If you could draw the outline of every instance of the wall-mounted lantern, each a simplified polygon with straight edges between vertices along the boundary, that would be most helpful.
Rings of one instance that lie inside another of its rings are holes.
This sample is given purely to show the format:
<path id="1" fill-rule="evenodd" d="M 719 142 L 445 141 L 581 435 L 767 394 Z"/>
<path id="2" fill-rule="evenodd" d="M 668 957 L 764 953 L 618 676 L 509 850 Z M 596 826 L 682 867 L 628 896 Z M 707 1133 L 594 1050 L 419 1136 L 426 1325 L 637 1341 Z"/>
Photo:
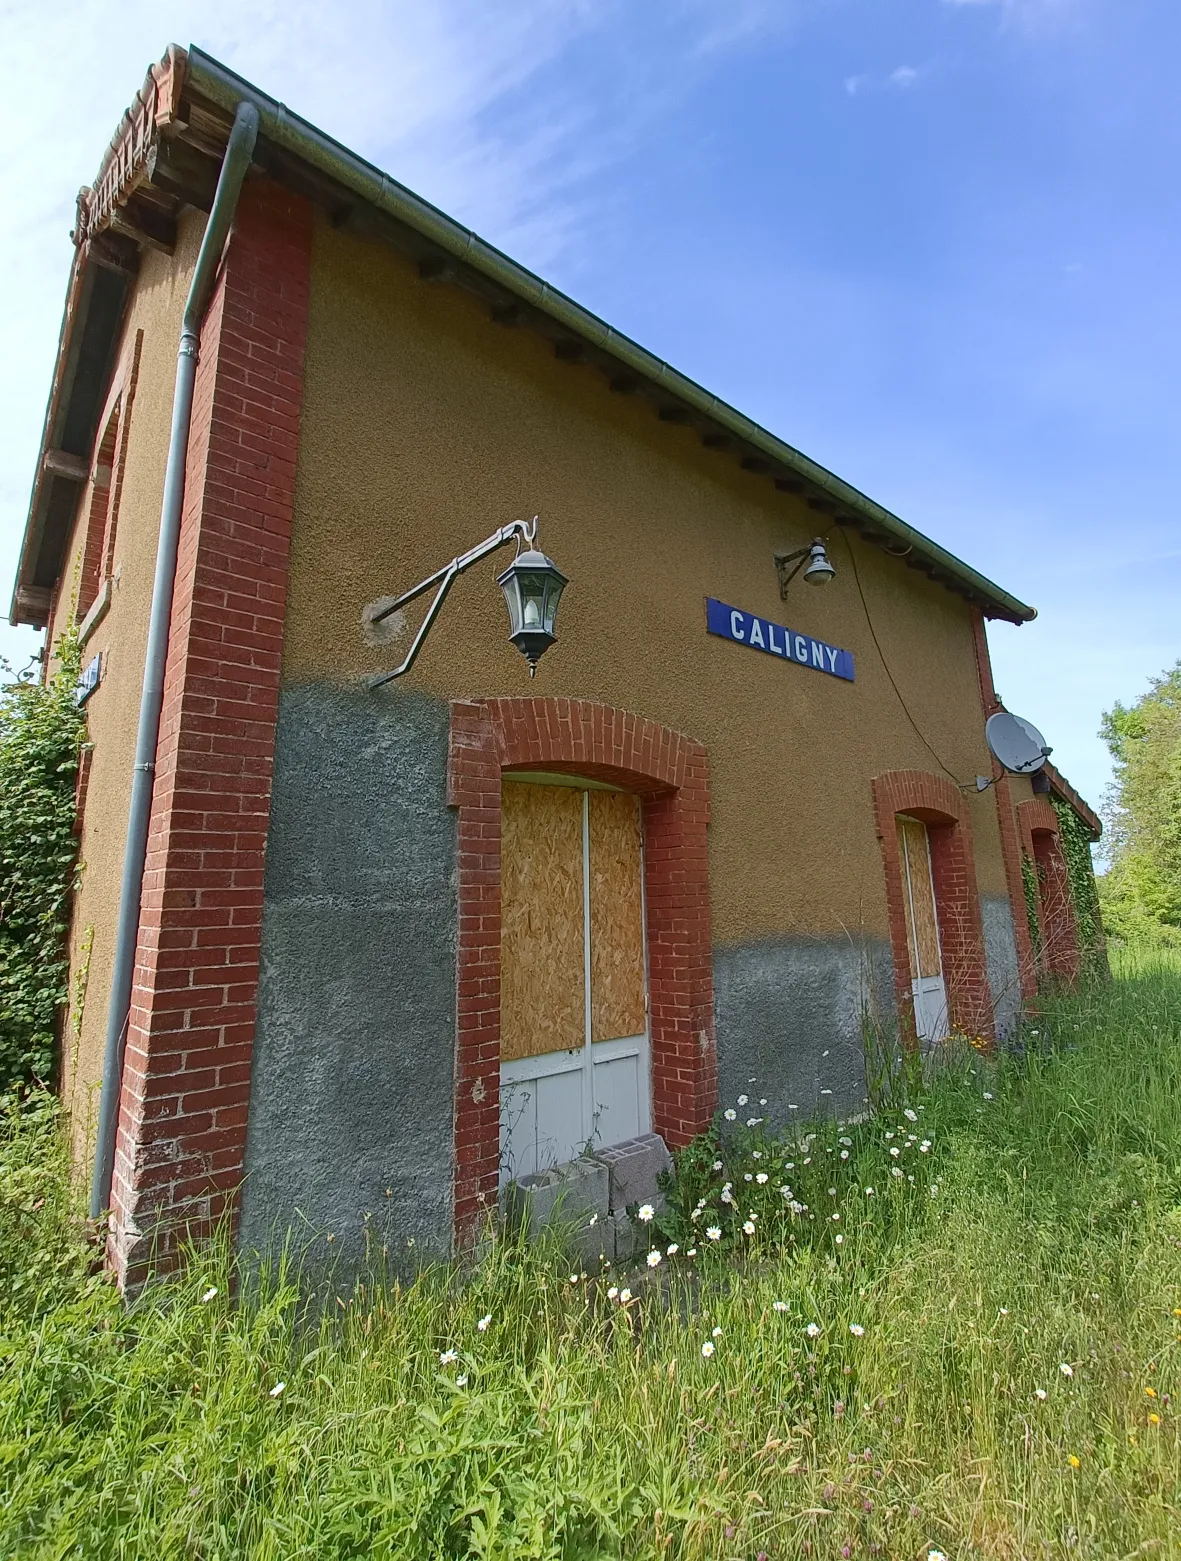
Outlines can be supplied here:
<path id="1" fill-rule="evenodd" d="M 544 553 L 532 548 L 518 553 L 512 564 L 497 578 L 507 604 L 511 626 L 510 639 L 527 658 L 530 665 L 530 677 L 534 675 L 537 661 L 555 640 L 554 625 L 559 600 L 567 580 Z"/>
<path id="2" fill-rule="evenodd" d="M 773 555 L 779 580 L 781 599 L 786 601 L 788 586 L 802 568 L 804 581 L 813 585 L 827 584 L 834 578 L 835 570 L 827 555 L 822 538 L 815 538 L 809 546 L 787 553 Z"/>
<path id="3" fill-rule="evenodd" d="M 510 541 L 516 540 L 518 552 L 511 566 L 497 579 L 506 599 L 510 621 L 510 639 L 527 658 L 532 678 L 539 658 L 556 639 L 554 627 L 559 599 L 568 581 L 545 554 L 536 548 L 538 516 L 528 521 L 516 520 L 501 528 L 472 549 L 454 559 L 406 593 L 367 616 L 370 626 L 383 622 L 437 583 L 438 589 L 403 662 L 393 671 L 369 678 L 369 687 L 377 688 L 409 671 L 457 575 Z"/>

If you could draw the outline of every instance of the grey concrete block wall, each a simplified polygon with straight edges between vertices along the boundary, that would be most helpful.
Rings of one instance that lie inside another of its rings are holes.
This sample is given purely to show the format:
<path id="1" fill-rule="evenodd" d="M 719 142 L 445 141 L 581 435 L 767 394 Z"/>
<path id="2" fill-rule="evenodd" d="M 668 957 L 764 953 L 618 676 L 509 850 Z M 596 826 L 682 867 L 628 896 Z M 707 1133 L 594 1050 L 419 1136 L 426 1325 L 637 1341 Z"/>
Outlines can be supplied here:
<path id="1" fill-rule="evenodd" d="M 866 1093 L 862 1021 L 867 1010 L 892 1034 L 896 1022 L 890 949 L 884 942 L 795 938 L 713 949 L 720 1108 L 735 1106 L 740 1093 L 751 1097 L 745 1112 L 766 1117 L 776 1127 L 822 1110 L 850 1114 L 864 1110 Z"/>
<path id="2" fill-rule="evenodd" d="M 291 1228 L 298 1240 L 335 1238 L 328 1250 L 349 1260 L 363 1255 L 365 1219 L 392 1256 L 449 1251 L 451 1237 L 456 938 L 455 819 L 444 798 L 449 724 L 447 705 L 396 688 L 379 693 L 325 685 L 285 687 L 280 698 L 262 937 L 262 964 L 239 1241 L 244 1250 L 266 1248 Z"/>
<path id="3" fill-rule="evenodd" d="M 981 895 L 981 907 L 988 979 L 994 1009 L 997 1035 L 1001 1040 L 1015 1027 L 1020 1017 L 1022 1005 L 1018 960 L 1011 908 L 1007 897 Z"/>

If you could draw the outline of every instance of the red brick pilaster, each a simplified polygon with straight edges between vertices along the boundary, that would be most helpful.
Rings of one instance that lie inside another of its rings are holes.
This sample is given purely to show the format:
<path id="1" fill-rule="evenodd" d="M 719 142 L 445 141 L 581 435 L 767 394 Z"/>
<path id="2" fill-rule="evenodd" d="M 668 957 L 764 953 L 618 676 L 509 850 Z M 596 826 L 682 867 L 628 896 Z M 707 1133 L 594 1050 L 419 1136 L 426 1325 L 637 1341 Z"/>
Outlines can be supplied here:
<path id="1" fill-rule="evenodd" d="M 709 777 L 707 752 L 700 743 L 643 718 L 584 700 L 519 698 L 453 702 L 448 798 L 458 810 L 458 996 L 455 1133 L 456 1141 L 455 1226 L 457 1241 L 468 1240 L 498 1196 L 500 1143 L 500 820 L 502 771 L 532 768 L 604 780 L 640 795 L 643 804 L 652 1069 L 653 1126 L 671 1146 L 681 1146 L 709 1125 L 716 1103 L 717 1075 L 714 1026 L 708 872 Z"/>
<path id="2" fill-rule="evenodd" d="M 1016 816 L 1016 806 L 1009 777 L 993 758 L 991 763 L 1004 870 L 1012 920 L 1022 998 L 1027 1001 L 1037 995 L 1036 963 L 1030 937 L 1021 864 L 1021 848 Z M 982 707 L 985 720 L 1003 707 L 996 694 L 983 615 L 975 610 L 972 615 L 974 638 Z"/>
<path id="3" fill-rule="evenodd" d="M 200 1234 L 233 1205 L 242 1174 L 258 979 L 263 883 L 302 389 L 312 222 L 310 205 L 270 180 L 248 180 L 202 334 L 144 888 L 116 1151 L 109 1255 L 123 1283 L 136 1283 L 152 1261 L 167 1263 L 185 1229 Z"/>
<path id="4" fill-rule="evenodd" d="M 875 777 L 872 783 L 876 825 L 885 867 L 887 908 L 895 974 L 896 997 L 904 1044 L 916 1044 L 902 870 L 897 839 L 896 816 L 901 813 L 923 820 L 928 826 L 942 963 L 951 1023 L 969 1036 L 993 1037 L 995 1029 L 969 822 L 963 797 L 949 781 L 924 771 L 891 771 Z"/>
<path id="5" fill-rule="evenodd" d="M 1041 936 L 1041 966 L 1045 973 L 1073 984 L 1079 975 L 1080 961 L 1078 930 L 1070 890 L 1068 869 L 1061 844 L 1058 817 L 1050 800 L 1042 795 L 1019 804 L 1017 812 L 1024 849 L 1035 866 L 1038 882 L 1038 917 Z"/>

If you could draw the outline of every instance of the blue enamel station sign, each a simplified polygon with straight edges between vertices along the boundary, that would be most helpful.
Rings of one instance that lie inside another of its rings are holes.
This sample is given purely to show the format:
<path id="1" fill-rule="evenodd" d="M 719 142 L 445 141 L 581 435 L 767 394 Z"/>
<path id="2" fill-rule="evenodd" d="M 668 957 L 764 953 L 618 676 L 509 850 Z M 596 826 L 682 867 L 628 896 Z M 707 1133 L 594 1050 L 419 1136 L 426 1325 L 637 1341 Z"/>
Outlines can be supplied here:
<path id="1" fill-rule="evenodd" d="M 711 598 L 707 598 L 707 626 L 710 633 L 751 647 L 780 658 L 850 681 L 854 681 L 854 659 L 851 651 L 836 647 Z"/>

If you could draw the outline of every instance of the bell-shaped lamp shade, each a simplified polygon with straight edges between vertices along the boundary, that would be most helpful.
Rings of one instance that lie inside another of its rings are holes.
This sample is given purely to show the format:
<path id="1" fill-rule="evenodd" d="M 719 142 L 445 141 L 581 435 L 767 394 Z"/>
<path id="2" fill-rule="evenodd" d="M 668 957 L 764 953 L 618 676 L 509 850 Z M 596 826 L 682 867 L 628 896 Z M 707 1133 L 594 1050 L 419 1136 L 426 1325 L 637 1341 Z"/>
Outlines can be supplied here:
<path id="1" fill-rule="evenodd" d="M 822 540 L 817 537 L 809 549 L 809 562 L 803 573 L 804 581 L 814 585 L 828 584 L 833 578 L 836 571 L 827 556 Z"/>
<path id="2" fill-rule="evenodd" d="M 546 555 L 534 548 L 520 553 L 497 580 L 505 596 L 510 620 L 510 639 L 528 659 L 532 678 L 538 660 L 555 640 L 554 627 L 559 600 L 567 580 Z"/>

